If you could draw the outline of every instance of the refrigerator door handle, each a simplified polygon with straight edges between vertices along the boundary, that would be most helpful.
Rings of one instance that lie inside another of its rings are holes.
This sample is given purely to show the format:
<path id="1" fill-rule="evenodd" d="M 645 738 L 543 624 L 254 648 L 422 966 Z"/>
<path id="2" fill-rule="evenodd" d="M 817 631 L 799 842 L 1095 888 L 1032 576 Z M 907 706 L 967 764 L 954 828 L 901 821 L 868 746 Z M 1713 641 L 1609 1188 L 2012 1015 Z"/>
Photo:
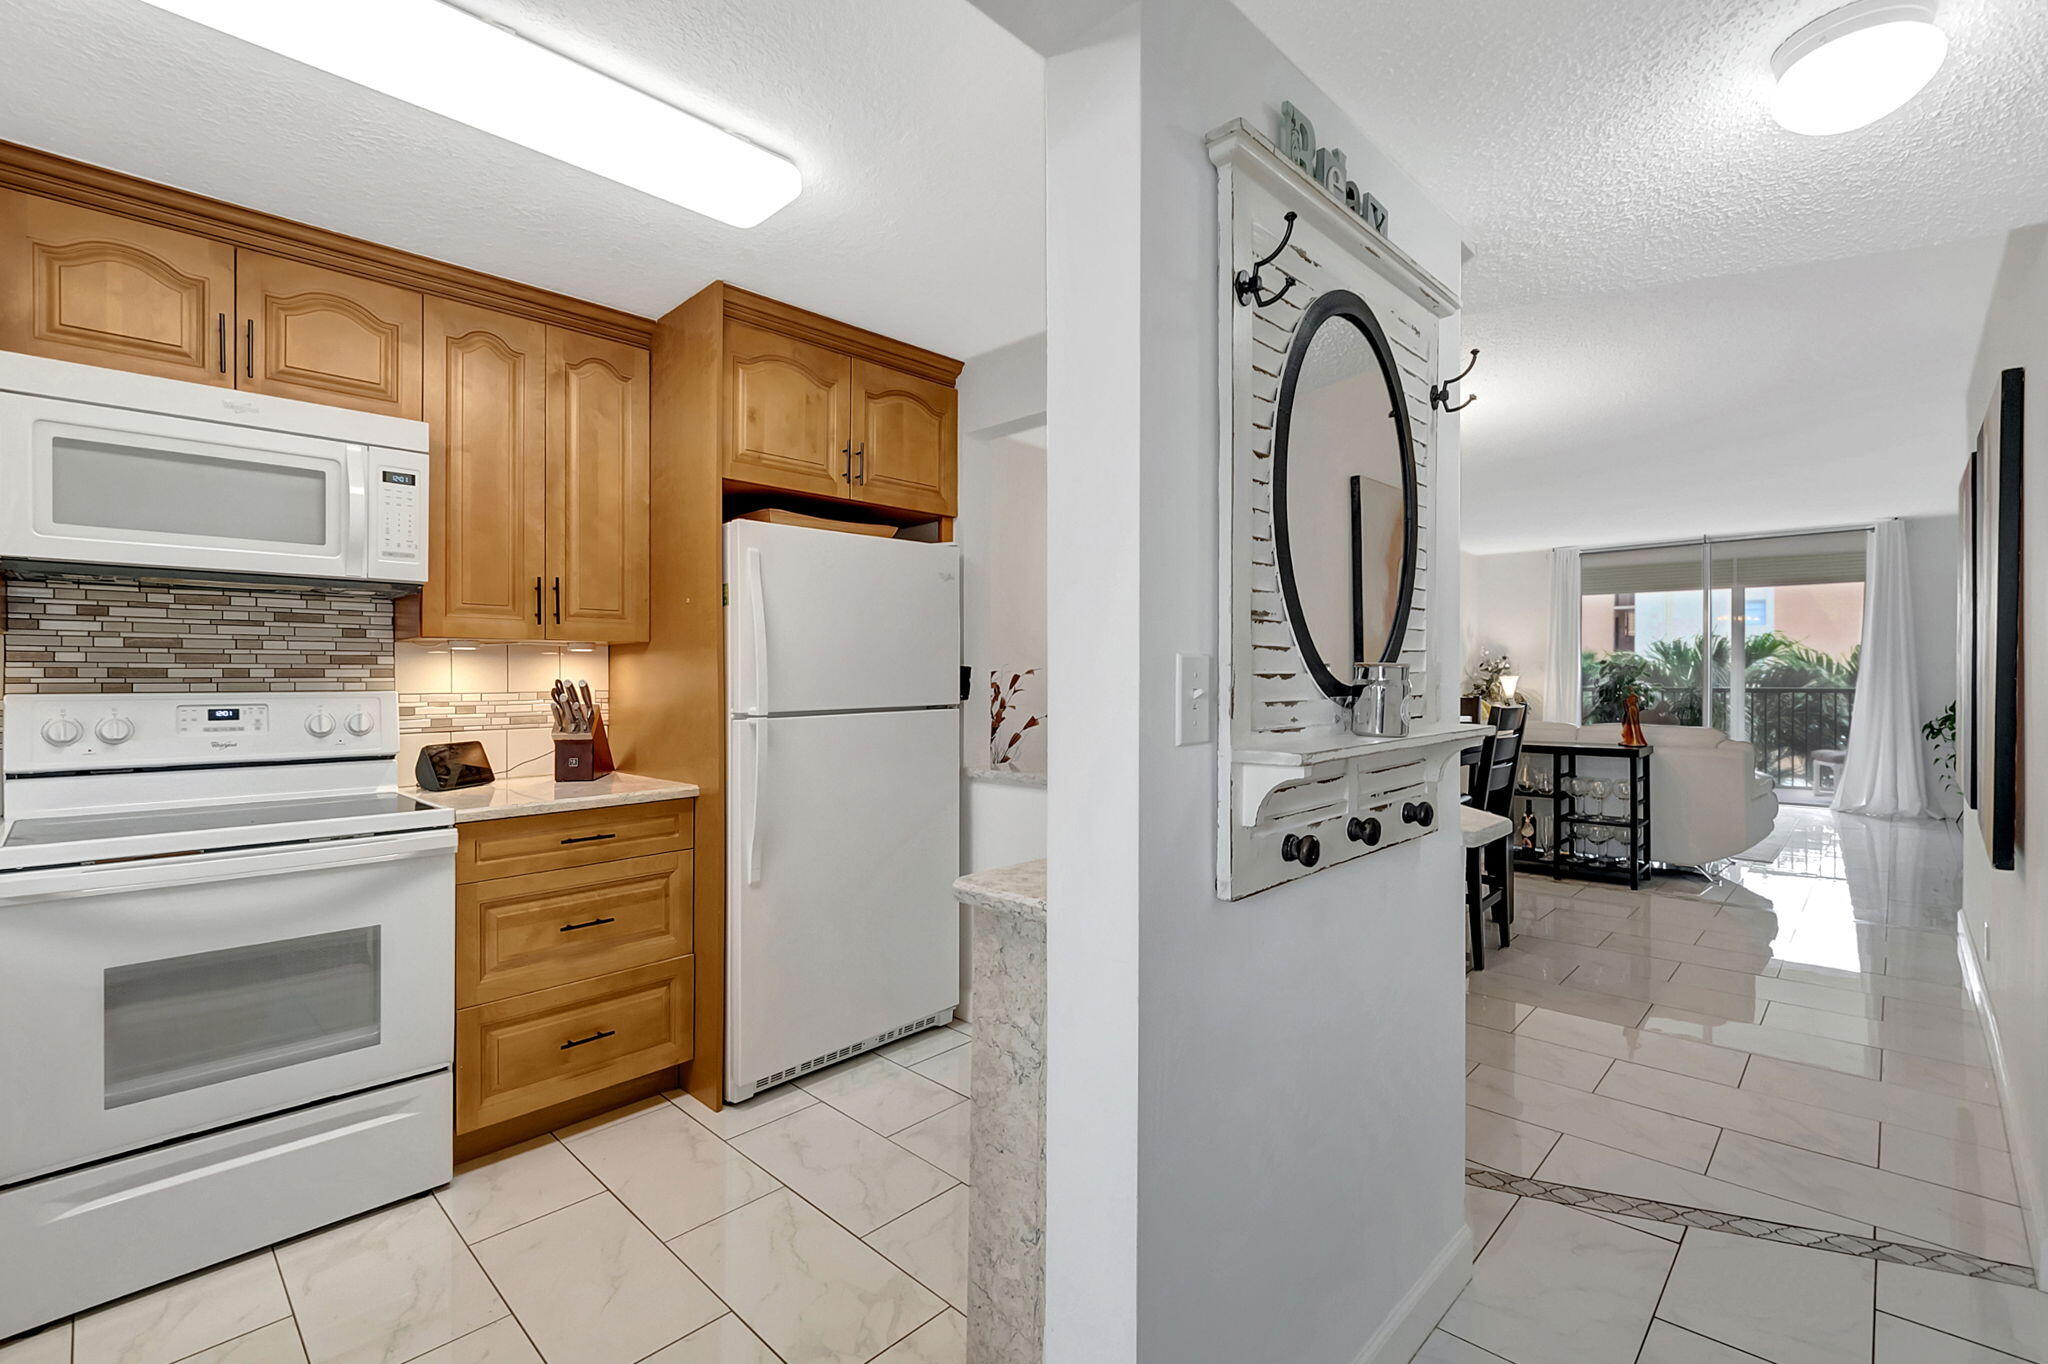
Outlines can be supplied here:
<path id="1" fill-rule="evenodd" d="M 749 714 L 766 714 L 767 636 L 765 597 L 765 578 L 761 549 L 750 546 L 745 553 L 750 622 L 751 702 L 747 708 Z"/>
<path id="2" fill-rule="evenodd" d="M 765 745 L 767 741 L 765 725 L 744 721 L 742 727 L 748 739 L 747 788 L 743 818 L 744 874 L 748 887 L 757 887 L 761 884 L 762 839 L 761 822 L 759 817 L 761 778 Z"/>

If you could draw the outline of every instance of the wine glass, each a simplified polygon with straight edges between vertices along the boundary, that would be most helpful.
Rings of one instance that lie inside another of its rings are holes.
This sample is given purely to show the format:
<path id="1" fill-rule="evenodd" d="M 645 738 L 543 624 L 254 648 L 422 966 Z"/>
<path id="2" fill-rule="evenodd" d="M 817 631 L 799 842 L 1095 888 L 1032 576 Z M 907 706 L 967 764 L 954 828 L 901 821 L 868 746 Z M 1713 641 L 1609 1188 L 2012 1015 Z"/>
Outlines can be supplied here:
<path id="1" fill-rule="evenodd" d="M 1598 779 L 1586 781 L 1584 794 L 1588 797 L 1591 803 L 1591 814 L 1597 817 L 1605 817 L 1606 811 L 1604 807 L 1608 796 L 1608 785 L 1603 781 Z"/>
<path id="2" fill-rule="evenodd" d="M 1633 785 L 1628 779 L 1621 779 L 1613 783 L 1612 794 L 1620 806 L 1617 817 L 1625 819 L 1629 818 L 1632 807 Z"/>

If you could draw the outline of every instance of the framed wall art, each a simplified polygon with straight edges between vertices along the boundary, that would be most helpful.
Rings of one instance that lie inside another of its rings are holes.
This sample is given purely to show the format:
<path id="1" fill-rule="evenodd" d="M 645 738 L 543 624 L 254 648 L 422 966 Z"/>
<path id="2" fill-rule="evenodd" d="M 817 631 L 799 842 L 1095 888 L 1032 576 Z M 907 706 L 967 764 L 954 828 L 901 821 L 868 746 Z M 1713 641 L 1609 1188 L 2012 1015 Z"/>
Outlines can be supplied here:
<path id="1" fill-rule="evenodd" d="M 1958 743 L 1966 797 L 1975 809 L 1993 867 L 2014 868 L 2021 825 L 2022 768 L 2022 490 L 2025 382 L 2022 368 L 2004 370 L 1980 429 L 1977 453 L 1970 464 L 1975 477 L 1965 499 L 1966 520 L 1960 537 L 1968 547 L 1973 648 L 1966 666 L 1973 674 L 1967 723 L 1959 705 Z"/>

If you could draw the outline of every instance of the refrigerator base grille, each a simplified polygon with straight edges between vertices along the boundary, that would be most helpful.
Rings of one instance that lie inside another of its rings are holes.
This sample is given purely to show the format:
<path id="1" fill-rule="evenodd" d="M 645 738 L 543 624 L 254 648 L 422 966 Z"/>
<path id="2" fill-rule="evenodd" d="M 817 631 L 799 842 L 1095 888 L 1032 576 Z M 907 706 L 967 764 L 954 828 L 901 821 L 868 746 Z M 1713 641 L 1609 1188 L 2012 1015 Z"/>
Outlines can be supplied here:
<path id="1" fill-rule="evenodd" d="M 754 1088 L 757 1093 L 773 1086 L 876 1048 L 889 1042 L 936 1025 L 942 1025 L 953 1015 L 951 1008 L 919 1018 L 911 1022 L 763 1077 L 756 1081 Z"/>

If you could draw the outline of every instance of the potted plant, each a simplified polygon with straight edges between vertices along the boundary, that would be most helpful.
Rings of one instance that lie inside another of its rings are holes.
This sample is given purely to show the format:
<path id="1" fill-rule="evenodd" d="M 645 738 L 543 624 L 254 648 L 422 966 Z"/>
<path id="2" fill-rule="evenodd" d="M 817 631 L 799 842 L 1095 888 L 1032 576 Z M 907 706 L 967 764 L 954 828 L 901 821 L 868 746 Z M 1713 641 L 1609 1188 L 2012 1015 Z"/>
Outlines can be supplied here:
<path id="1" fill-rule="evenodd" d="M 1483 722 L 1492 706 L 1521 701 L 1518 689 L 1519 677 L 1511 660 L 1505 652 L 1496 653 L 1490 648 L 1482 648 L 1479 660 L 1467 675 L 1463 697 L 1479 701 L 1477 718 Z"/>
<path id="2" fill-rule="evenodd" d="M 1958 795 L 1962 793 L 1957 777 L 1957 702 L 1952 700 L 1938 717 L 1922 724 L 1922 736 L 1933 748 L 1933 764 L 1947 790 Z M 1961 819 L 1961 811 L 1954 818 Z"/>

